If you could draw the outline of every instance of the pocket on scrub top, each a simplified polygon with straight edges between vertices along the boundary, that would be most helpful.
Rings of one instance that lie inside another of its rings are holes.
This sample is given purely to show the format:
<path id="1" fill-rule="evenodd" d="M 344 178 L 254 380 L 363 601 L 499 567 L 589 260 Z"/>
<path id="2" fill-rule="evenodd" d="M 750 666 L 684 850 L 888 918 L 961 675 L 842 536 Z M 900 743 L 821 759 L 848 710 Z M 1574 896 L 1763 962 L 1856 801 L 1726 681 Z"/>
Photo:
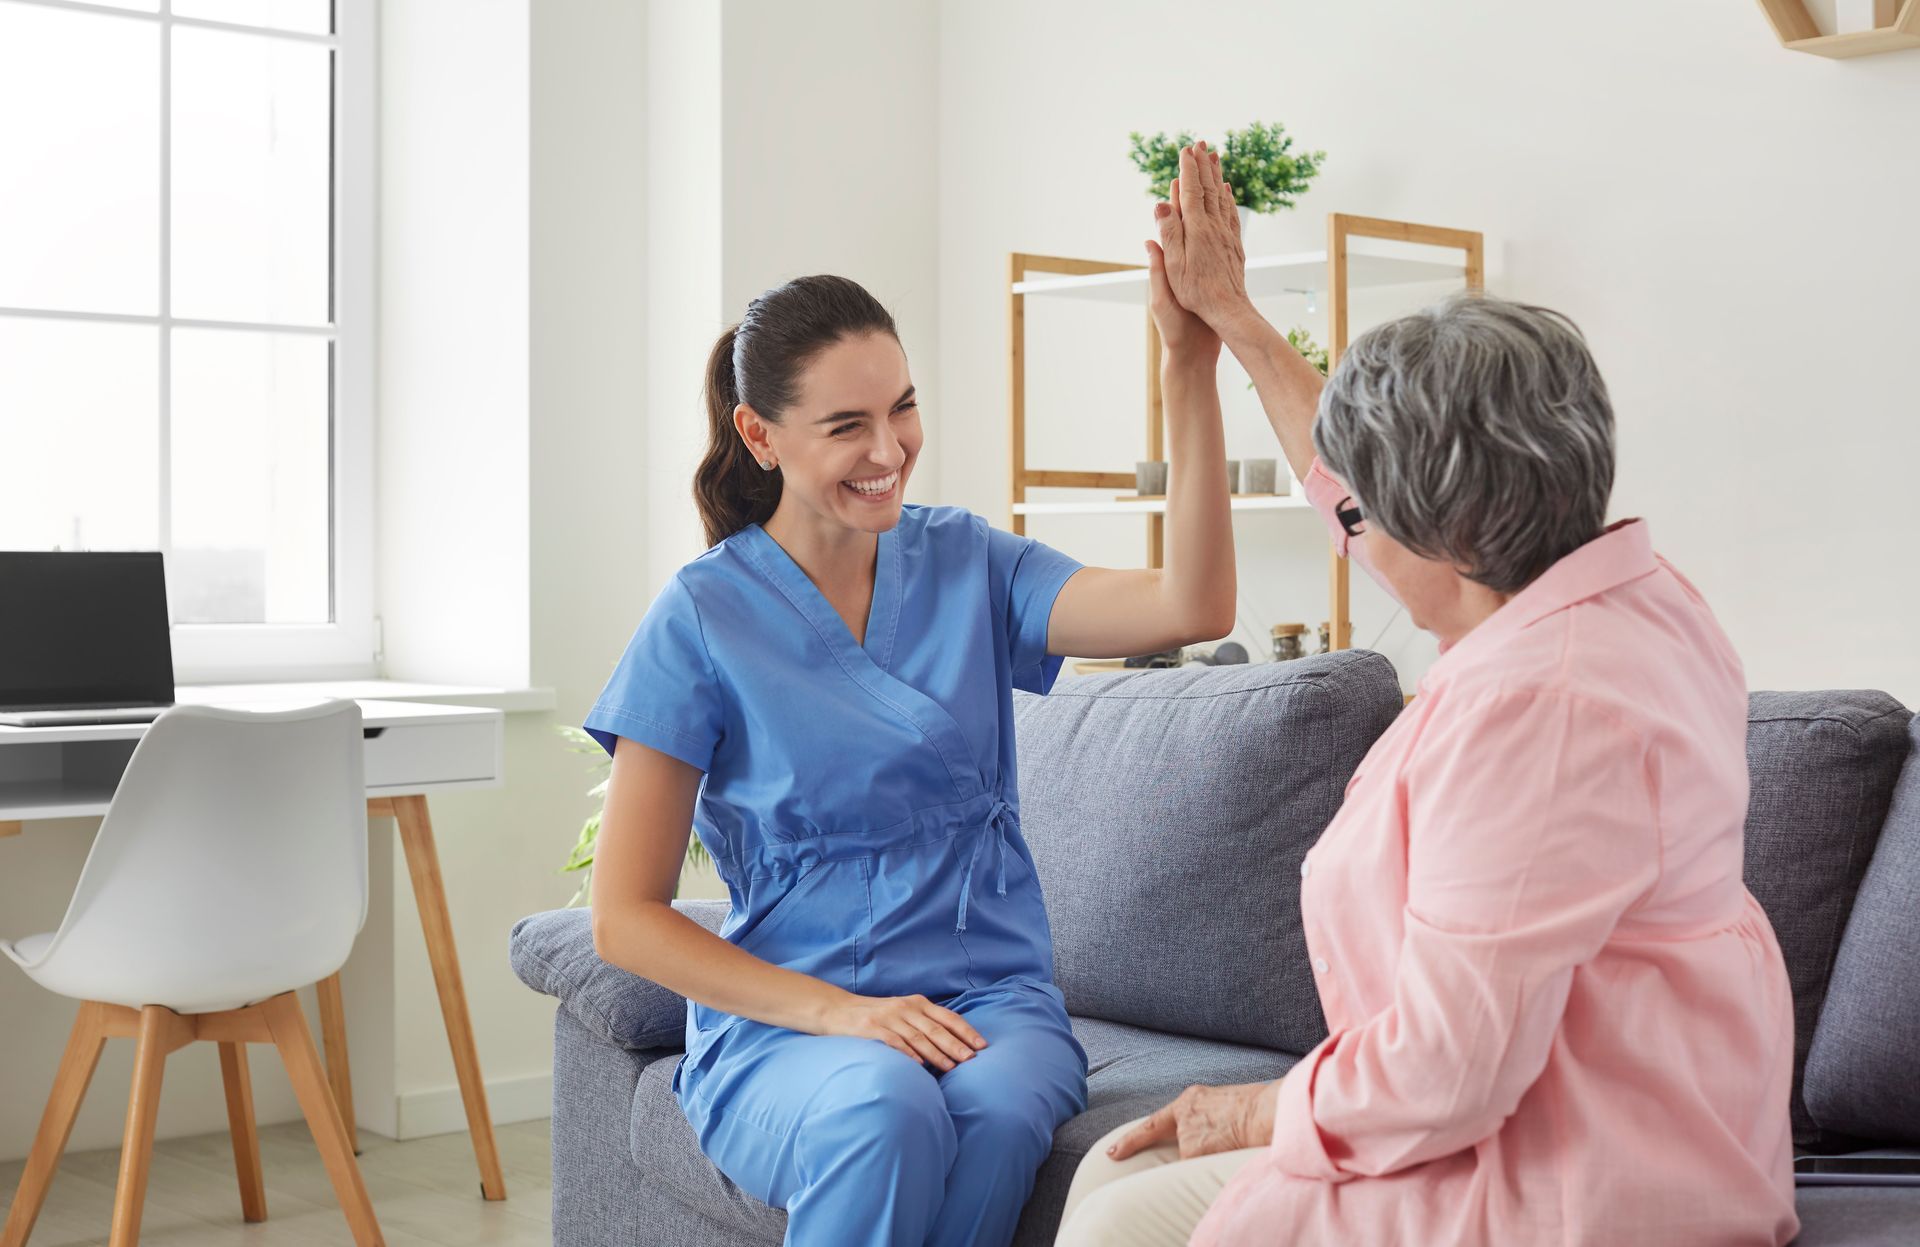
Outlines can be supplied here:
<path id="1" fill-rule="evenodd" d="M 765 909 L 732 939 L 739 948 L 773 964 L 818 977 L 852 991 L 857 989 L 857 962 L 860 945 L 869 933 L 868 861 L 864 858 L 816 863 L 793 876 L 753 880 L 748 890 L 749 912 Z"/>

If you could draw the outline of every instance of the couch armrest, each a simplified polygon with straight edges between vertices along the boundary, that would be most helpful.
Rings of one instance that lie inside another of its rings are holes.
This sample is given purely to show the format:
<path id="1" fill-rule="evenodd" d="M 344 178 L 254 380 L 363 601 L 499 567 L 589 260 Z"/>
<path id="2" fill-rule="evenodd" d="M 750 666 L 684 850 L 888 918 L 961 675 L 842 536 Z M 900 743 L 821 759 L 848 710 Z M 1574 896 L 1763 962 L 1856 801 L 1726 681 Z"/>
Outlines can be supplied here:
<path id="1" fill-rule="evenodd" d="M 510 937 L 510 960 L 515 973 L 531 989 L 557 997 L 562 1007 L 591 1032 L 610 1043 L 628 1049 L 677 1048 L 683 1045 L 686 1021 L 686 998 L 654 983 L 603 961 L 594 949 L 589 909 L 569 908 L 535 914 L 516 922 Z M 720 900 L 674 901 L 674 908 L 717 934 L 728 913 L 728 902 Z"/>

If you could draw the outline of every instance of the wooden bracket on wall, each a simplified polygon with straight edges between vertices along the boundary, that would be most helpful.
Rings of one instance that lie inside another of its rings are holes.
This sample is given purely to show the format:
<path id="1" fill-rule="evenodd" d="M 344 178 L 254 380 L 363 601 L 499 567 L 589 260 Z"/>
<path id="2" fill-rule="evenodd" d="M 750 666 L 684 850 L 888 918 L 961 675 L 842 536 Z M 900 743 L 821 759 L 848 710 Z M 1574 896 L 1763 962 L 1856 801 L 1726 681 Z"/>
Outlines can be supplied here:
<path id="1" fill-rule="evenodd" d="M 1920 0 L 1874 0 L 1874 29 L 1827 35 L 1821 34 L 1802 0 L 1759 0 L 1762 9 L 1782 44 L 1788 49 L 1836 59 L 1850 58 L 1897 50 L 1920 48 Z"/>

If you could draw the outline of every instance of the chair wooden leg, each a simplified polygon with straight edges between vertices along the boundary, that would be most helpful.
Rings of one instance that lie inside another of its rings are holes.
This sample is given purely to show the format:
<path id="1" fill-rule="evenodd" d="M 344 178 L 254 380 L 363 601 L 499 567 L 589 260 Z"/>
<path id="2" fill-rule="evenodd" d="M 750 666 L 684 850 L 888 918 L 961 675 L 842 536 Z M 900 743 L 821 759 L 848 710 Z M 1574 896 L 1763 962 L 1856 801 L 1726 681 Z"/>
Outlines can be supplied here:
<path id="1" fill-rule="evenodd" d="M 264 1012 L 274 1042 L 280 1054 L 355 1241 L 358 1247 L 380 1247 L 384 1242 L 369 1197 L 319 1057 L 295 995 L 286 992 L 256 1006 Z"/>
<path id="2" fill-rule="evenodd" d="M 267 1219 L 259 1141 L 245 1047 L 241 1043 L 224 1041 L 217 1044 L 223 1079 L 243 1216 L 246 1222 L 261 1222 Z"/>
<path id="3" fill-rule="evenodd" d="M 506 1199 L 504 1179 L 492 1125 L 425 797 L 415 795 L 392 798 L 392 807 L 408 866 L 477 1162 L 480 1171 L 483 1199 Z"/>
<path id="4" fill-rule="evenodd" d="M 357 1155 L 357 1133 L 343 1001 L 339 973 L 337 972 L 315 984 L 326 1064 L 330 1085 L 348 1137 Z"/>
<path id="5" fill-rule="evenodd" d="M 110 1247 L 134 1247 L 139 1237 L 166 1056 L 176 1046 L 183 1019 L 162 1006 L 148 1005 L 140 1011 L 133 1073 L 110 1236 Z"/>
<path id="6" fill-rule="evenodd" d="M 35 1223 L 101 1053 L 106 1037 L 101 1024 L 99 1007 L 91 1002 L 81 1004 L 36 1134 L 0 1236 L 0 1247 L 24 1247 Z"/>

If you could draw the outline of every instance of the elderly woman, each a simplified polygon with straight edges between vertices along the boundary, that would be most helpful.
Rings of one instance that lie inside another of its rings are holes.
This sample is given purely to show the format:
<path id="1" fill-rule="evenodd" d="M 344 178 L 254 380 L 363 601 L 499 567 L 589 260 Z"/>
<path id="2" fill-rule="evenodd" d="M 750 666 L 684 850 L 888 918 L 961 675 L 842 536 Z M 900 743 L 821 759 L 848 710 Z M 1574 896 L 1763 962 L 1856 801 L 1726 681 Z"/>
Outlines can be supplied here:
<path id="1" fill-rule="evenodd" d="M 1061 1245 L 1532 1244 L 1595 1245 L 1785 1244 L 1796 1234 L 1788 1114 L 1792 1037 L 1788 980 L 1769 922 L 1742 883 L 1746 705 L 1742 666 L 1697 590 L 1654 552 L 1644 521 L 1604 522 L 1615 462 L 1608 394 L 1578 331 L 1558 314 L 1488 298 L 1463 298 L 1378 328 L 1355 343 L 1326 387 L 1248 303 L 1231 195 L 1208 152 L 1183 152 L 1174 208 L 1162 207 L 1160 235 L 1175 296 L 1216 330 L 1253 377 L 1282 445 L 1340 546 L 1386 587 L 1443 648 L 1410 705 L 1361 762 L 1340 812 L 1303 864 L 1301 911 L 1330 1036 L 1274 1084 L 1189 1089 L 1172 1105 L 1103 1139 L 1075 1177 Z"/>

